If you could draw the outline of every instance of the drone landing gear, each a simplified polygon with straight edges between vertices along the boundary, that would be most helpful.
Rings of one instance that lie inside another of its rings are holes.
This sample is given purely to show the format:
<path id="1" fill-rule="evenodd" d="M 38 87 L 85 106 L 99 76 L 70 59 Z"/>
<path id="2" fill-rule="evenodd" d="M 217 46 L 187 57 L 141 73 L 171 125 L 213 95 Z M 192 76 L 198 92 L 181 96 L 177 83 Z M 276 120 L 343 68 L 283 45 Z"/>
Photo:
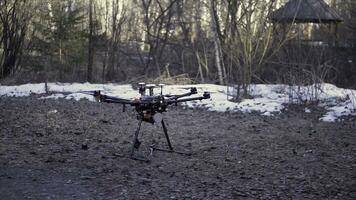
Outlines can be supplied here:
<path id="1" fill-rule="evenodd" d="M 141 127 L 142 122 L 141 118 L 139 121 L 137 130 L 135 132 L 133 143 L 131 150 L 131 151 L 130 155 L 131 159 L 143 161 L 148 162 L 149 160 L 145 158 L 141 157 L 135 157 L 134 152 L 135 154 L 135 149 L 139 149 L 139 147 L 141 143 L 138 139 L 139 132 Z"/>
<path id="2" fill-rule="evenodd" d="M 183 152 L 173 150 L 173 148 L 170 141 L 166 125 L 165 124 L 163 118 L 161 122 L 163 130 L 163 131 L 165 135 L 167 142 L 168 146 L 168 149 L 163 149 L 161 148 L 155 147 L 157 145 L 153 144 L 150 146 L 151 152 L 152 155 L 153 151 L 159 151 L 166 152 L 175 153 L 183 155 L 187 155 L 189 156 L 192 154 Z"/>
<path id="3" fill-rule="evenodd" d="M 165 149 L 156 147 L 156 144 L 154 144 L 150 145 L 150 155 L 154 154 L 153 153 L 153 151 L 160 151 L 164 152 L 175 153 L 183 155 L 187 155 L 190 156 L 191 154 L 192 153 L 188 153 L 177 151 L 174 150 L 170 141 L 170 139 L 168 133 L 167 128 L 165 124 L 163 118 L 161 122 L 161 123 L 166 139 L 168 147 L 168 149 Z M 141 157 L 135 157 L 135 149 L 138 150 L 141 143 L 138 139 L 138 137 L 141 126 L 143 120 L 139 120 L 138 127 L 135 133 L 132 147 L 131 151 L 131 155 L 130 155 L 132 159 L 137 160 L 149 162 L 149 159 Z"/>

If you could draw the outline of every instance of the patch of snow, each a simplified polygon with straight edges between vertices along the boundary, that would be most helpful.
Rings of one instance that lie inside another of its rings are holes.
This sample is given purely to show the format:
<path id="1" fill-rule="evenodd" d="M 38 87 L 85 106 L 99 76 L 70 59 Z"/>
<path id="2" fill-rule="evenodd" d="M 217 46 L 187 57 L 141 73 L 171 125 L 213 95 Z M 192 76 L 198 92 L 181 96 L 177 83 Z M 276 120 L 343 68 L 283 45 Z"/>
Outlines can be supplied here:
<path id="1" fill-rule="evenodd" d="M 39 84 L 27 84 L 16 86 L 0 86 L 0 96 L 8 96 L 19 97 L 28 96 L 32 94 L 41 94 L 45 92 L 44 82 Z"/>
<path id="2" fill-rule="evenodd" d="M 79 93 L 74 93 L 67 95 L 65 98 L 65 99 L 70 100 L 74 100 L 78 101 L 82 99 L 86 99 L 90 101 L 95 101 L 95 98 L 92 96 L 87 94 Z"/>
<path id="3" fill-rule="evenodd" d="M 187 102 L 183 104 L 189 107 L 202 107 L 206 108 L 211 111 L 223 112 L 230 111 L 234 111 L 251 112 L 255 111 L 263 113 L 278 113 L 285 107 L 282 105 L 288 101 L 288 96 L 283 96 L 270 91 L 274 89 L 279 85 L 254 85 L 251 91 L 253 96 L 258 96 L 253 99 L 245 99 L 238 103 L 229 101 L 227 99 L 226 93 L 227 87 L 218 85 L 206 84 L 200 84 L 198 85 L 186 85 L 182 86 L 176 85 L 169 85 L 164 88 L 164 92 L 169 94 L 178 93 L 183 93 L 187 91 L 190 87 L 196 87 L 198 91 L 198 95 L 197 96 L 201 95 L 205 91 L 209 91 L 211 95 L 211 99 L 201 101 L 197 101 Z"/>
<path id="4" fill-rule="evenodd" d="M 355 90 L 339 88 L 333 85 L 329 84 L 323 84 L 322 89 L 323 93 L 321 95 L 322 103 L 321 101 L 320 105 L 325 107 L 328 111 L 320 120 L 328 122 L 332 122 L 337 120 L 340 116 L 356 115 L 356 92 Z"/>
<path id="5" fill-rule="evenodd" d="M 60 93 L 56 93 L 58 94 L 53 94 L 49 96 L 40 97 L 39 99 L 54 99 L 65 98 L 65 95 Z"/>
<path id="6" fill-rule="evenodd" d="M 337 121 L 337 117 L 333 115 L 325 115 L 319 119 L 320 121 L 329 122 L 333 122 Z"/>
<path id="7" fill-rule="evenodd" d="M 205 108 L 210 111 L 225 112 L 234 112 L 238 111 L 245 112 L 259 112 L 263 115 L 268 116 L 272 116 L 281 112 L 284 108 L 284 104 L 289 103 L 295 99 L 304 100 L 311 100 L 317 88 L 317 97 L 320 102 L 319 105 L 325 107 L 328 111 L 320 120 L 329 122 L 336 121 L 339 117 L 347 115 L 356 115 L 356 91 L 352 90 L 339 88 L 331 84 L 324 84 L 308 86 L 269 85 L 259 84 L 250 85 L 250 95 L 255 98 L 249 99 L 245 99 L 240 102 L 232 102 L 227 100 L 227 92 L 232 90 L 224 86 L 209 84 L 200 84 L 196 85 L 168 85 L 163 88 L 163 94 L 175 94 L 186 93 L 192 86 L 197 88 L 198 94 L 192 96 L 199 96 L 205 91 L 209 91 L 211 95 L 211 99 L 200 101 L 193 101 L 182 103 L 184 107 Z M 127 99 L 135 98 L 140 96 L 138 91 L 134 90 L 131 85 L 105 84 L 75 83 L 48 83 L 49 91 L 59 93 L 43 97 L 39 99 L 56 99 L 61 98 L 78 100 L 83 99 L 87 99 L 90 101 L 96 101 L 93 96 L 81 93 L 81 92 L 99 90 L 104 94 Z M 28 96 L 32 94 L 45 94 L 45 83 L 39 84 L 29 84 L 14 86 L 4 86 L 0 85 L 0 96 L 13 96 L 17 97 Z M 160 88 L 154 88 L 155 95 L 160 93 Z M 305 108 L 306 113 L 313 112 L 309 109 Z"/>

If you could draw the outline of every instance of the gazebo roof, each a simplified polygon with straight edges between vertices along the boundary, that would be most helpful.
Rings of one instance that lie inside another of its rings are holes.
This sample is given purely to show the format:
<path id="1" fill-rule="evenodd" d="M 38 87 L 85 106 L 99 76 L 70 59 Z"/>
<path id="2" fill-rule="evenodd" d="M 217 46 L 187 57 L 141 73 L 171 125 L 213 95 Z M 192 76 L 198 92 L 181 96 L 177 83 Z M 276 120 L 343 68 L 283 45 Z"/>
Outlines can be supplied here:
<path id="1" fill-rule="evenodd" d="M 274 22 L 281 23 L 293 23 L 291 22 L 298 23 L 334 23 L 343 21 L 342 17 L 322 0 L 291 0 L 282 7 L 275 11 L 270 15 L 270 19 Z"/>

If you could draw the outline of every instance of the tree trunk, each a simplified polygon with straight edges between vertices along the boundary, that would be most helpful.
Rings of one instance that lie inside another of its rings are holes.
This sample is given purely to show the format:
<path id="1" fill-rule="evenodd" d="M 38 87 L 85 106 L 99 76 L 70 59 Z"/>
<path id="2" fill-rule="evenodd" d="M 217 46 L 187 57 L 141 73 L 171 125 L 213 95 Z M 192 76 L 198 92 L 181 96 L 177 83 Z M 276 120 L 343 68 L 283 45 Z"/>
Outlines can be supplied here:
<path id="1" fill-rule="evenodd" d="M 63 73 L 64 69 L 62 57 L 62 41 L 63 40 L 59 39 L 59 61 L 60 65 L 59 74 L 60 77 L 59 77 L 62 82 L 63 79 Z"/>
<path id="2" fill-rule="evenodd" d="M 120 28 L 118 22 L 119 5 L 119 1 L 117 0 L 116 0 L 112 2 L 112 36 L 110 42 L 109 56 L 106 76 L 107 80 L 112 81 L 115 77 L 116 55 L 118 46 L 117 48 L 117 46 L 119 34 L 118 32 Z"/>
<path id="3" fill-rule="evenodd" d="M 105 77 L 106 67 L 108 63 L 109 49 L 108 33 L 109 19 L 109 1 L 107 0 L 105 2 L 105 46 L 104 55 L 102 71 L 102 82 L 104 83 L 106 79 Z"/>
<path id="4" fill-rule="evenodd" d="M 90 82 L 92 81 L 93 66 L 94 52 L 94 46 L 93 35 L 94 31 L 93 18 L 93 0 L 90 0 L 89 3 L 89 28 L 88 53 L 88 58 L 87 75 L 87 81 Z"/>
<path id="5" fill-rule="evenodd" d="M 195 51 L 196 59 L 197 57 L 198 67 L 198 71 L 200 75 L 201 83 L 205 83 L 204 75 L 203 73 L 201 61 L 200 56 L 198 51 Z"/>
<path id="6" fill-rule="evenodd" d="M 223 85 L 224 83 L 223 67 L 222 64 L 223 61 L 221 53 L 221 46 L 217 30 L 217 20 L 215 12 L 215 0 L 210 0 L 210 5 L 211 25 L 211 29 L 213 37 L 215 54 L 215 58 L 217 70 L 218 72 L 219 84 Z"/>

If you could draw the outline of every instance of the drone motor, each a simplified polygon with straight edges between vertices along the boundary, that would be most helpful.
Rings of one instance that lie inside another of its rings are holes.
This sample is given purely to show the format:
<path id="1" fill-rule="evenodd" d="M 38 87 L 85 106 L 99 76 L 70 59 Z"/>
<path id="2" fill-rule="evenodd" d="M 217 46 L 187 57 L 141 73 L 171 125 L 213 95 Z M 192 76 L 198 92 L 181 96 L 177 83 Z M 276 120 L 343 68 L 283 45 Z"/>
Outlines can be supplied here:
<path id="1" fill-rule="evenodd" d="M 154 84 L 147 84 L 146 87 L 149 91 L 149 96 L 153 96 L 154 94 L 154 88 L 157 86 Z"/>

